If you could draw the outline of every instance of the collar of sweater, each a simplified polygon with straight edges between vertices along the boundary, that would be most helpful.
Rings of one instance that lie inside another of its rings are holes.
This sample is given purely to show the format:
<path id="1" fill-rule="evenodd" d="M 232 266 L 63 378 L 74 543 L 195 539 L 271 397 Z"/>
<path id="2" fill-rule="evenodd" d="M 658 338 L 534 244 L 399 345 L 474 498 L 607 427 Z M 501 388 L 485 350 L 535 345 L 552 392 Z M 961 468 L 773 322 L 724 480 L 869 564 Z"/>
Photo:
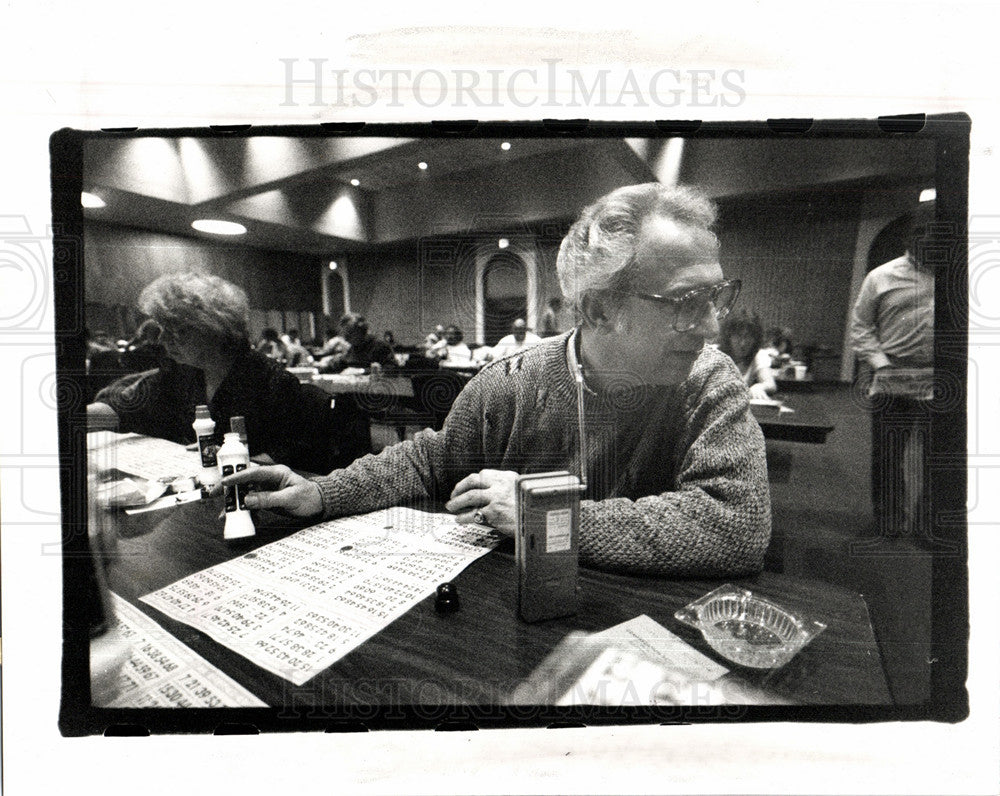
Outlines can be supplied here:
<path id="1" fill-rule="evenodd" d="M 543 403 L 550 399 L 563 404 L 577 401 L 577 388 L 575 372 L 575 354 L 568 349 L 578 329 L 545 339 L 541 343 L 489 364 L 483 370 L 485 374 L 494 374 L 504 380 L 508 375 L 522 371 L 538 386 L 538 401 Z M 609 390 L 596 391 L 585 385 L 589 405 L 592 401 L 606 408 L 627 408 L 633 412 L 650 403 L 687 390 L 693 380 L 704 381 L 703 375 L 699 376 L 705 366 L 698 367 L 707 354 L 703 351 L 687 380 L 683 384 L 674 386 L 660 386 L 643 383 L 639 375 L 621 374 L 621 380 Z"/>

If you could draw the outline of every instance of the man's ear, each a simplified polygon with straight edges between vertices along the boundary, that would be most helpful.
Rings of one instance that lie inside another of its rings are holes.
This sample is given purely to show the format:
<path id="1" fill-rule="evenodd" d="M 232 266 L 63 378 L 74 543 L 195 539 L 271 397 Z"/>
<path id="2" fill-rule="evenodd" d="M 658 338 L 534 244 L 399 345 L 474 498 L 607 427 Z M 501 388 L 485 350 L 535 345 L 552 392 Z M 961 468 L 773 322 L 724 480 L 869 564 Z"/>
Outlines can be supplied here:
<path id="1" fill-rule="evenodd" d="M 600 332 L 611 331 L 614 327 L 614 312 L 607 297 L 592 293 L 584 296 L 581 303 L 581 312 L 585 325 Z"/>

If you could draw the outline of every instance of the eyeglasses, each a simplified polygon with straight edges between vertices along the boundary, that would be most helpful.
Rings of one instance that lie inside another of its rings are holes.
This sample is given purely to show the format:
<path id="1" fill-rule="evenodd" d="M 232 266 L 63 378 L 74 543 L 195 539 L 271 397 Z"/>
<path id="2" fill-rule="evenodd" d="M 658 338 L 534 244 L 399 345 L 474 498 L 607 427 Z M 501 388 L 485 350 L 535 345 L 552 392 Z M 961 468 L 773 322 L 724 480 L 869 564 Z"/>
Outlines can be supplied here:
<path id="1" fill-rule="evenodd" d="M 673 311 L 672 326 L 675 331 L 682 333 L 689 331 L 697 326 L 706 315 L 710 306 L 714 309 L 715 317 L 720 320 L 726 317 L 732 309 L 740 293 L 741 283 L 739 279 L 725 281 L 709 287 L 694 289 L 676 297 L 622 290 L 612 291 L 652 301 L 670 307 Z"/>

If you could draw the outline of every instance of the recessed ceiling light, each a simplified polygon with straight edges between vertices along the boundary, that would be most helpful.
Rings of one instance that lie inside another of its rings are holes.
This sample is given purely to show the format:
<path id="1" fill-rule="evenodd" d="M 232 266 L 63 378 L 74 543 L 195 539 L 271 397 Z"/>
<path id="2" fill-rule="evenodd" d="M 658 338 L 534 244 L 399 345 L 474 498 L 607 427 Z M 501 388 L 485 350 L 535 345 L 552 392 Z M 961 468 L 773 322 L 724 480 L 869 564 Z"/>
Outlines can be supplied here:
<path id="1" fill-rule="evenodd" d="M 214 234 L 223 235 L 240 235 L 247 233 L 247 228 L 243 225 L 238 223 L 215 219 L 200 219 L 192 222 L 191 226 L 198 231 Z"/>
<path id="2" fill-rule="evenodd" d="M 81 192 L 81 203 L 84 208 L 102 208 L 106 206 L 106 203 L 98 196 L 89 192 Z"/>
<path id="3" fill-rule="evenodd" d="M 506 249 L 509 245 L 509 240 L 505 238 L 500 238 L 498 241 L 498 248 L 502 249 Z"/>
<path id="4" fill-rule="evenodd" d="M 425 162 L 422 161 L 417 164 L 419 169 L 422 170 L 427 170 L 429 165 Z"/>
<path id="5" fill-rule="evenodd" d="M 330 261 L 328 266 L 331 271 L 333 271 L 337 270 L 338 266 L 337 262 L 335 261 Z"/>
<path id="6" fill-rule="evenodd" d="M 936 198 L 936 188 L 928 188 L 923 190 L 922 190 L 919 196 L 919 202 L 923 202 L 934 201 Z"/>
<path id="7" fill-rule="evenodd" d="M 511 146 L 510 142 L 505 141 L 501 143 L 500 148 L 505 151 L 506 151 L 510 150 Z"/>
<path id="8" fill-rule="evenodd" d="M 351 185 L 356 187 L 360 185 L 360 181 L 355 178 L 350 180 Z"/>

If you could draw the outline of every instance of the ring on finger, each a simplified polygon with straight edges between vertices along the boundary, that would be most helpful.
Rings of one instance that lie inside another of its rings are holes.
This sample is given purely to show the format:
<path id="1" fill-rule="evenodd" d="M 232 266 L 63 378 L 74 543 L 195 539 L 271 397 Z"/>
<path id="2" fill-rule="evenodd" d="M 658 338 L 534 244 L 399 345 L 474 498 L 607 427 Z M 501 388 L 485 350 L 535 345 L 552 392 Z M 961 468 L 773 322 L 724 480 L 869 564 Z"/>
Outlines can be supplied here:
<path id="1" fill-rule="evenodd" d="M 486 518 L 482 510 L 477 510 L 474 515 L 474 522 L 483 525 L 487 524 Z"/>

